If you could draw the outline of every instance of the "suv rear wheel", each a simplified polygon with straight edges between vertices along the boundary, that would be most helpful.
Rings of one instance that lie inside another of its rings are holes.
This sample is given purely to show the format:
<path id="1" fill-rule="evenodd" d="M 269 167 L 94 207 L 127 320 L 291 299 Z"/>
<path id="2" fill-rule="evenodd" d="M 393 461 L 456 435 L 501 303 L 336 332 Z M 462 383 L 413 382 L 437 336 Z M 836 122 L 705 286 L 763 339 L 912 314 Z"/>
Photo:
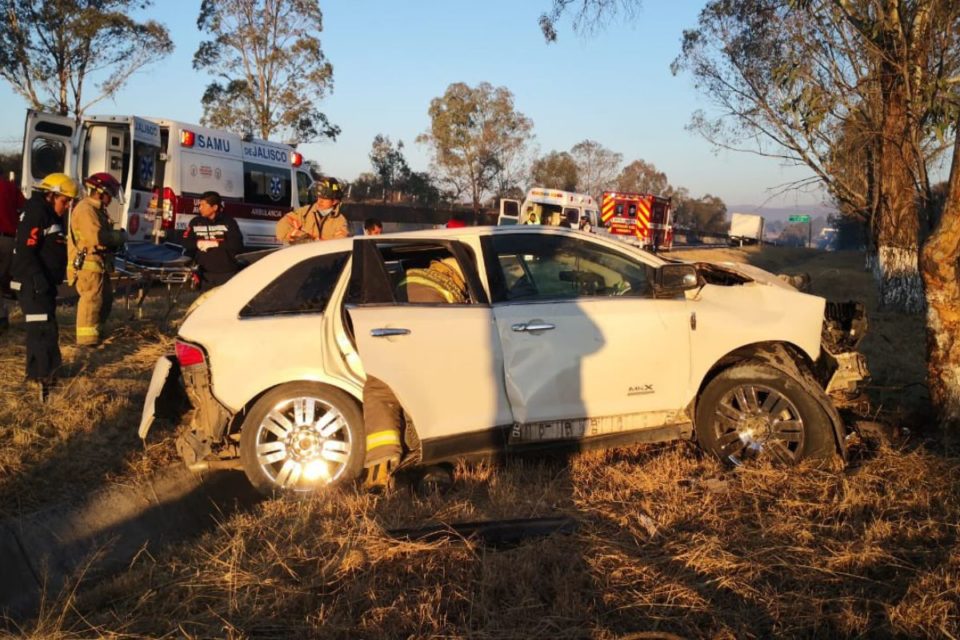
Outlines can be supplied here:
<path id="1" fill-rule="evenodd" d="M 279 492 L 305 494 L 355 480 L 362 470 L 365 440 L 362 415 L 358 404 L 344 392 L 320 383 L 299 382 L 284 385 L 270 391 L 256 402 L 243 423 L 240 442 L 240 457 L 243 468 L 252 485 L 259 491 L 268 495 Z"/>
<path id="2" fill-rule="evenodd" d="M 829 418 L 817 399 L 798 381 L 788 374 L 762 362 L 739 364 L 723 371 L 710 381 L 698 400 L 696 414 L 696 432 L 702 447 L 722 460 L 735 465 L 754 459 L 768 459 L 784 465 L 794 465 L 803 460 L 823 461 L 836 454 L 836 444 Z"/>

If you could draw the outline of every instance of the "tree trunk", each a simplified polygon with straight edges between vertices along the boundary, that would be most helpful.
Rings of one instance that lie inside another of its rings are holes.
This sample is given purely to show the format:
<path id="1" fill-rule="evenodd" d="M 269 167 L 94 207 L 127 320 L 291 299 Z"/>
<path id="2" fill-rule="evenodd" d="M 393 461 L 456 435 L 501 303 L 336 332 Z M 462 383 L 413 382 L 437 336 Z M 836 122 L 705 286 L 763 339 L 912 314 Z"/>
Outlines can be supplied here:
<path id="1" fill-rule="evenodd" d="M 928 383 L 932 402 L 941 426 L 953 429 L 960 428 L 960 129 L 956 129 L 956 137 L 946 199 L 940 221 L 924 248 L 922 256 L 923 278 L 926 286 L 927 320 Z M 960 117 L 956 124 L 960 128 Z"/>
<path id="2" fill-rule="evenodd" d="M 883 90 L 885 96 L 881 144 L 879 198 L 875 233 L 876 261 L 874 265 L 874 274 L 880 284 L 880 300 L 883 307 L 911 313 L 923 312 L 924 306 L 923 282 L 919 272 L 919 217 L 910 162 L 911 152 L 909 130 L 909 116 L 906 109 L 906 90 L 896 69 L 886 69 Z"/>

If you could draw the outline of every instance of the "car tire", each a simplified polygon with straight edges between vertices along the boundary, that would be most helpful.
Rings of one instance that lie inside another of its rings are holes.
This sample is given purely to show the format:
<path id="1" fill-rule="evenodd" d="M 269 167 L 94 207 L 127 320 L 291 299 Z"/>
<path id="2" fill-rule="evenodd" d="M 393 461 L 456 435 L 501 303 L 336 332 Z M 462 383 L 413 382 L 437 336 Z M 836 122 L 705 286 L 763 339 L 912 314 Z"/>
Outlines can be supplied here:
<path id="1" fill-rule="evenodd" d="M 696 408 L 695 427 L 700 446 L 726 463 L 736 465 L 755 459 L 767 459 L 775 463 L 791 466 L 806 460 L 821 463 L 837 455 L 837 447 L 830 419 L 817 398 L 800 382 L 788 374 L 764 363 L 752 362 L 733 366 L 721 372 L 709 382 L 699 397 Z"/>
<path id="2" fill-rule="evenodd" d="M 364 424 L 360 407 L 353 398 L 341 390 L 317 382 L 298 382 L 283 385 L 268 392 L 256 402 L 243 422 L 240 437 L 240 456 L 242 467 L 252 485 L 264 495 L 286 494 L 302 496 L 355 481 L 363 469 L 365 446 Z"/>

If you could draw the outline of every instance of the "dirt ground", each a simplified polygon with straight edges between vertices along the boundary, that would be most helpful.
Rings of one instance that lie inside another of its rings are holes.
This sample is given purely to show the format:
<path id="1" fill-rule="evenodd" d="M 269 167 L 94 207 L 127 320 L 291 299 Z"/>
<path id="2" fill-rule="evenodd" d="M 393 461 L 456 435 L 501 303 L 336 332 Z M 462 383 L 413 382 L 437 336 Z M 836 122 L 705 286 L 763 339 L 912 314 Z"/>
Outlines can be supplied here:
<path id="1" fill-rule="evenodd" d="M 438 637 L 543 638 L 960 637 L 960 460 L 926 435 L 922 320 L 880 311 L 860 255 L 771 248 L 677 253 L 680 258 L 744 261 L 781 273 L 810 272 L 814 292 L 835 299 L 867 299 L 872 328 L 862 346 L 874 375 L 869 391 L 883 417 L 902 430 L 900 439 L 852 443 L 851 462 L 843 469 L 726 468 L 685 442 L 555 458 L 457 467 L 452 491 L 419 495 L 403 482 L 383 495 L 350 489 L 303 501 L 273 500 L 223 520 L 217 530 L 163 553 L 142 552 L 125 572 L 103 581 L 77 577 L 64 593 L 51 595 L 37 620 L 6 623 L 10 633 L 37 638 L 135 637 L 378 638 Z M 131 482 L 175 457 L 169 436 L 143 446 L 134 434 L 153 359 L 170 347 L 173 324 L 117 315 L 112 341 L 85 361 L 65 347 L 70 376 L 47 408 L 21 392 L 22 332 L 16 327 L 2 339 L 2 374 L 10 381 L 0 403 L 0 507 L 9 515 L 110 482 Z M 458 538 L 428 542 L 397 539 L 390 530 L 426 524 L 550 516 L 570 518 L 576 530 L 500 548 Z M 71 309 L 61 312 L 62 343 L 68 343 Z M 151 307 L 146 316 L 160 317 L 163 308 Z"/>

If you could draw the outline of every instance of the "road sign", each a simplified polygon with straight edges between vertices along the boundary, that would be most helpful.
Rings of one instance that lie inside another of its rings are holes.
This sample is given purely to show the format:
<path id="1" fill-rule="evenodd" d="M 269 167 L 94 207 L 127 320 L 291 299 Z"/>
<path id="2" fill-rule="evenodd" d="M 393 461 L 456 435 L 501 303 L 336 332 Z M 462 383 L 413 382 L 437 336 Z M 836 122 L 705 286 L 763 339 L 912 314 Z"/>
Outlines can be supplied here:
<path id="1" fill-rule="evenodd" d="M 808 223 L 810 220 L 810 215 L 792 215 L 787 219 L 792 223 Z"/>

